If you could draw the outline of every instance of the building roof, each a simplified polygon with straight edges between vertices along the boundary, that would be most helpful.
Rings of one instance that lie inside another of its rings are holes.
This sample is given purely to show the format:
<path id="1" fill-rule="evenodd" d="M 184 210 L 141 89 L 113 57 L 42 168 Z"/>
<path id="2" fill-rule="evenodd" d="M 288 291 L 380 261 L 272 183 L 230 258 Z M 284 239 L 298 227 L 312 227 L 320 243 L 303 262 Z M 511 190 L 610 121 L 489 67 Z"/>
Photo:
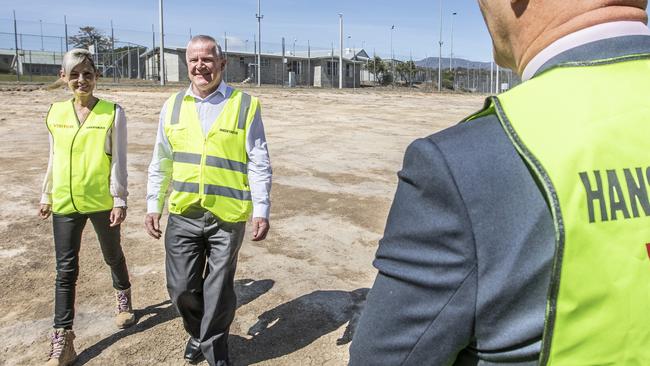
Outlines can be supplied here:
<path id="1" fill-rule="evenodd" d="M 20 61 L 26 64 L 56 65 L 60 65 L 62 62 L 62 53 L 43 51 L 38 51 L 18 50 Z M 10 55 L 15 56 L 15 49 L 0 49 L 0 55 Z"/>
<path id="2" fill-rule="evenodd" d="M 311 50 L 311 52 L 305 51 L 299 51 L 294 54 L 291 52 L 285 52 L 285 58 L 290 59 L 325 59 L 333 57 L 338 58 L 340 53 L 339 50 Z M 359 50 L 347 48 L 344 49 L 343 58 L 349 62 L 364 62 L 369 59 L 369 57 L 363 48 Z M 228 55 L 256 56 L 256 53 L 252 51 L 223 51 Z M 186 48 L 171 48 L 165 47 L 165 53 L 178 53 L 185 52 Z M 282 53 L 262 53 L 262 57 L 269 58 L 282 58 Z M 159 49 L 158 47 L 153 50 L 149 50 L 141 55 L 141 57 L 149 57 L 152 52 L 157 53 Z"/>

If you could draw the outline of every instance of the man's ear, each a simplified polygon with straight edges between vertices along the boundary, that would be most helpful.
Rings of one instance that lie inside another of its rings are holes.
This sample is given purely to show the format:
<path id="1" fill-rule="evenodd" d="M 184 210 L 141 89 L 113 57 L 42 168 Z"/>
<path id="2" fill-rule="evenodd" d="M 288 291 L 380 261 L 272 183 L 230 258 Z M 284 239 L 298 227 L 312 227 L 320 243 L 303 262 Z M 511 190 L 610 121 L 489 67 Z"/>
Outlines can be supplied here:
<path id="1" fill-rule="evenodd" d="M 511 0 L 511 7 L 515 13 L 516 14 L 517 18 L 521 17 L 524 12 L 528 7 L 529 3 L 529 0 Z"/>

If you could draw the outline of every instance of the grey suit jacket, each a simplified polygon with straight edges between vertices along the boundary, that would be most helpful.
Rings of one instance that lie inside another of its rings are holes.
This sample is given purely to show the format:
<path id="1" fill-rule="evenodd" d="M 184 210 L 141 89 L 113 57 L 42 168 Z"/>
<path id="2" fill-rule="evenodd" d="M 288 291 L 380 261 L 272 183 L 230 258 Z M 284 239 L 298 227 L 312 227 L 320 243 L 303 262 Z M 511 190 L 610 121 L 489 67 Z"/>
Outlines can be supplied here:
<path id="1" fill-rule="evenodd" d="M 536 365 L 539 355 L 545 317 L 546 298 L 555 246 L 554 228 L 550 212 L 541 190 L 493 114 L 464 123 L 412 143 L 406 152 L 396 194 L 374 264 L 379 271 L 353 339 L 350 351 L 350 365 Z M 625 36 L 593 42 L 562 53 L 545 64 L 538 73 L 567 62 L 586 61 L 640 53 L 650 53 L 650 36 Z"/>

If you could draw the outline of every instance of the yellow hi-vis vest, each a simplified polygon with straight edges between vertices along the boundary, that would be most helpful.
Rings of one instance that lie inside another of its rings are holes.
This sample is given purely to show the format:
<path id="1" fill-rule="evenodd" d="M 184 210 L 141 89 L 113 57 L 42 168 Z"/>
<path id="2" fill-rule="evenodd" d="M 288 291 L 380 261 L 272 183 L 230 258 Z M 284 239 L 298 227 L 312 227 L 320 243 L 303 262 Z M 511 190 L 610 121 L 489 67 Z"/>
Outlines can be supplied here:
<path id="1" fill-rule="evenodd" d="M 650 54 L 585 63 L 564 65 L 549 70 L 504 94 L 491 98 L 488 110 L 496 113 L 508 136 L 539 182 L 550 208 L 556 229 L 556 247 L 548 296 L 545 326 L 539 364 L 558 366 L 613 365 L 650 365 L 650 150 Z"/>
<path id="2" fill-rule="evenodd" d="M 113 206 L 113 198 L 110 192 L 110 180 L 111 158 L 105 151 L 107 134 L 114 124 L 116 104 L 100 99 L 93 108 L 84 123 L 80 124 L 73 105 L 73 99 L 68 101 L 53 103 L 46 117 L 46 124 L 53 140 L 52 185 L 52 211 L 57 214 L 84 213 L 90 213 L 110 210 Z"/>
<path id="3" fill-rule="evenodd" d="M 226 222 L 237 222 L 246 221 L 252 212 L 252 204 L 250 188 L 248 182 L 247 169 L 248 157 L 246 149 L 246 139 L 247 131 L 254 118 L 259 103 L 257 99 L 238 90 L 233 90 L 222 111 L 205 137 L 197 113 L 193 96 L 185 96 L 185 90 L 171 96 L 167 102 L 164 130 L 172 149 L 173 157 L 172 192 L 169 198 L 169 213 L 182 214 L 191 206 L 198 204 Z"/>

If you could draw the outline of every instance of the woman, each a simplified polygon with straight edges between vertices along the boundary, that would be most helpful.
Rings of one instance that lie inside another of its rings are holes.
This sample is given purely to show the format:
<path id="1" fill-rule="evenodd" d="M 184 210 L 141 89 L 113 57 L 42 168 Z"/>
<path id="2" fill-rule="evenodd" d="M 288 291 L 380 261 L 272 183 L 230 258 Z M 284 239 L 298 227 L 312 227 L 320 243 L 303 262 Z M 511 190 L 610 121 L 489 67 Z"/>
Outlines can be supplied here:
<path id="1" fill-rule="evenodd" d="M 75 361 L 76 355 L 73 344 L 74 334 L 72 330 L 74 315 L 75 287 L 79 269 L 79 254 L 82 232 L 87 220 L 91 221 L 98 238 L 105 262 L 110 266 L 117 300 L 116 324 L 120 329 L 135 324 L 135 317 L 132 308 L 129 275 L 120 242 L 120 225 L 126 217 L 127 176 L 126 165 L 126 120 L 122 108 L 116 104 L 99 99 L 92 94 L 99 74 L 93 62 L 91 53 L 83 49 L 73 49 L 65 54 L 60 72 L 61 80 L 67 85 L 74 95 L 71 100 L 53 103 L 46 118 L 46 124 L 50 134 L 50 158 L 44 183 L 39 215 L 44 220 L 52 214 L 57 274 L 55 286 L 55 304 L 54 327 L 51 337 L 51 350 L 47 365 L 68 365 Z"/>

